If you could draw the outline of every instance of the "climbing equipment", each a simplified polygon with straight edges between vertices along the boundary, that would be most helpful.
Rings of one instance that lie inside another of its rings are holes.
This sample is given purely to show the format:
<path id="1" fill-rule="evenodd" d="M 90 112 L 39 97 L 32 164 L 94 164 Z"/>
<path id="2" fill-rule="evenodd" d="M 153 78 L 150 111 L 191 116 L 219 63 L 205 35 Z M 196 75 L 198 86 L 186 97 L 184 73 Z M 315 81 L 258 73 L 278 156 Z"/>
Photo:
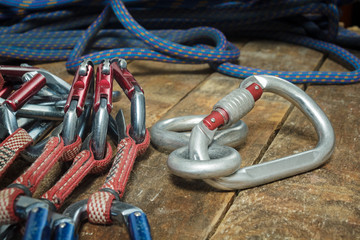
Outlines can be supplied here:
<path id="1" fill-rule="evenodd" d="M 91 102 L 86 103 L 89 94 L 93 94 L 93 84 L 94 68 L 91 60 L 85 60 L 77 70 L 68 98 L 64 106 L 65 115 L 63 123 L 51 133 L 58 136 L 50 138 L 42 154 L 25 173 L 6 189 L 0 192 L 4 197 L 4 201 L 10 195 L 10 200 L 4 205 L 4 209 L 0 209 L 0 223 L 5 224 L 17 222 L 19 218 L 26 219 L 24 239 L 34 239 L 42 236 L 49 239 L 53 232 L 57 239 L 66 239 L 65 235 L 69 237 L 75 237 L 75 230 L 73 222 L 70 218 L 55 212 L 64 202 L 67 197 L 88 173 L 98 173 L 104 171 L 111 162 L 112 154 L 112 147 L 106 140 L 108 129 L 112 132 L 116 129 L 116 133 L 110 133 L 111 137 L 117 135 L 118 150 L 111 170 L 102 190 L 92 196 L 89 201 L 89 220 L 95 223 L 100 223 L 92 216 L 101 216 L 97 211 L 105 209 L 97 207 L 98 195 L 103 196 L 103 190 L 112 196 L 107 196 L 107 206 L 115 205 L 110 212 L 115 216 L 123 214 L 126 219 L 125 223 L 130 223 L 129 229 L 135 231 L 132 236 L 135 237 L 145 229 L 136 230 L 130 226 L 146 220 L 146 215 L 139 209 L 120 202 L 112 204 L 114 199 L 118 200 L 122 195 L 136 157 L 147 149 L 151 138 L 145 127 L 145 102 L 143 91 L 127 68 L 126 60 L 115 58 L 110 60 L 106 59 L 98 67 L 95 87 L 92 130 L 82 144 L 81 152 L 79 148 L 81 143 L 80 136 L 84 135 L 84 130 L 90 111 Z M 47 171 L 60 159 L 67 161 L 74 159 L 73 164 L 54 186 L 41 196 L 40 200 L 29 198 Z M 112 84 L 113 78 L 118 82 L 131 102 L 131 124 L 126 128 L 121 111 L 120 110 L 121 120 L 116 121 L 111 118 L 110 113 L 112 109 Z M 9 237 L 11 225 L 6 225 L 0 232 L 1 236 Z M 104 216 L 108 224 L 112 221 Z M 147 232 L 150 237 L 149 227 L 147 223 Z M 66 147 L 69 152 L 64 152 Z M 130 214 L 132 208 L 134 213 Z"/>
<path id="2" fill-rule="evenodd" d="M 7 169 L 21 152 L 25 150 L 25 148 L 29 147 L 33 140 L 37 141 L 49 128 L 54 125 L 50 122 L 45 123 L 41 126 L 37 126 L 30 136 L 23 128 L 19 128 L 17 120 L 14 113 L 23 106 L 29 98 L 35 94 L 45 85 L 46 81 L 45 77 L 38 73 L 30 80 L 22 85 L 21 88 L 12 93 L 0 106 L 1 126 L 2 131 L 4 131 L 1 135 L 8 137 L 0 143 L 0 178 L 5 173 Z"/>
<path id="3" fill-rule="evenodd" d="M 282 79 L 273 76 L 260 75 L 249 77 L 243 81 L 240 87 L 232 92 L 215 104 L 213 112 L 202 120 L 193 128 L 188 145 L 177 149 L 169 155 L 168 166 L 171 172 L 176 175 L 187 178 L 202 179 L 213 187 L 225 190 L 242 189 L 256 186 L 274 181 L 311 170 L 323 164 L 331 155 L 333 151 L 335 142 L 334 132 L 330 122 L 319 106 L 304 92 L 299 88 L 292 84 Z M 239 164 L 235 170 L 229 166 L 221 166 L 220 162 L 229 161 L 236 158 L 240 158 L 239 153 L 234 149 L 224 146 L 211 144 L 218 127 L 230 125 L 237 121 L 248 113 L 253 108 L 255 101 L 261 97 L 263 91 L 275 93 L 287 99 L 303 112 L 313 125 L 318 135 L 318 142 L 315 148 L 304 152 L 281 158 L 271 161 L 241 168 Z M 153 135 L 153 141 L 158 143 L 158 135 Z"/>
<path id="4" fill-rule="evenodd" d="M 91 195 L 90 199 L 80 201 L 69 206 L 64 212 L 64 216 L 72 220 L 73 224 L 71 229 L 78 229 L 82 221 L 86 219 L 93 223 L 102 224 L 108 224 L 114 221 L 121 223 L 125 223 L 128 229 L 131 239 L 151 239 L 150 228 L 146 215 L 141 209 L 126 203 L 120 202 L 120 199 L 124 193 L 125 187 L 133 164 L 136 157 L 147 149 L 150 141 L 149 134 L 147 131 L 143 137 L 143 142 L 137 144 L 130 134 L 131 126 L 126 127 L 124 117 L 121 109 L 117 115 L 116 120 L 118 128 L 117 128 L 119 139 L 116 156 L 104 184 L 99 191 Z M 62 229 L 57 228 L 57 235 L 62 234 Z"/>
<path id="5" fill-rule="evenodd" d="M 58 160 L 62 160 L 66 161 L 74 158 L 80 149 L 81 141 L 81 134 L 76 132 L 81 124 L 77 124 L 75 120 L 75 123 L 66 123 L 60 125 L 53 130 L 41 154 L 24 173 L 5 189 L 0 192 L 0 199 L 1 203 L 0 212 L 0 224 L 10 224 L 18 222 L 23 215 L 19 216 L 17 213 L 16 205 L 19 198 L 17 197 L 24 195 L 31 196 L 34 192 L 44 177 Z M 93 76 L 91 64 L 88 64 L 87 69 L 86 76 L 82 76 L 83 84 L 80 86 L 74 86 L 88 91 Z M 81 111 L 84 111 L 84 102 L 83 98 L 87 98 L 85 92 L 81 97 L 78 93 L 78 99 L 72 99 L 72 95 L 69 96 L 70 101 L 72 106 L 79 101 L 83 104 L 78 105 Z M 65 115 L 69 115 L 73 116 L 76 109 L 69 107 Z M 73 134 L 66 129 L 70 128 L 78 134 Z M 80 116 L 78 118 L 82 123 L 86 122 Z M 63 137 L 67 139 L 67 144 L 64 143 Z M 79 92 L 74 91 L 73 95 L 75 95 Z M 65 116 L 65 118 L 70 118 L 72 117 Z M 74 129 L 73 125 L 77 126 Z M 76 76 L 77 79 L 80 76 Z"/>
<path id="6" fill-rule="evenodd" d="M 218 160 L 206 161 L 183 161 L 180 163 L 183 168 L 185 164 L 190 164 L 194 170 L 190 178 L 205 178 L 228 175 L 234 172 L 240 167 L 241 159 L 235 150 L 229 147 L 219 148 L 219 145 L 225 145 L 235 147 L 245 142 L 245 139 L 248 132 L 248 128 L 244 122 L 240 120 L 229 127 L 218 131 L 215 133 L 213 138 L 209 142 L 211 145 L 211 151 L 217 152 Z M 194 127 L 206 117 L 205 115 L 199 115 L 197 116 L 186 116 L 178 117 L 157 122 L 151 129 L 151 136 L 152 144 L 156 146 L 159 150 L 167 151 L 171 151 L 178 148 L 186 146 L 189 144 L 190 135 L 189 132 L 184 132 L 190 130 Z M 225 158 L 220 156 L 224 155 L 228 156 Z M 194 164 L 198 164 L 197 168 Z"/>
<path id="7" fill-rule="evenodd" d="M 44 61 L 67 60 L 67 69 L 74 72 L 83 59 L 90 58 L 96 65 L 106 58 L 120 56 L 127 59 L 153 60 L 174 63 L 209 63 L 211 67 L 224 74 L 241 78 L 245 78 L 254 74 L 264 74 L 278 76 L 294 83 L 319 83 L 342 84 L 359 82 L 360 62 L 358 58 L 336 44 L 347 46 L 359 47 L 359 35 L 339 27 L 340 12 L 339 7 L 351 1 L 307 1 L 303 0 L 243 1 L 157 1 L 115 0 L 91 3 L 71 0 L 61 1 L 26 1 L 14 0 L 1 2 L 0 19 L 13 19 L 18 16 L 19 21 L 12 25 L 3 25 L 0 29 L 0 57 Z M 350 68 L 350 72 L 297 71 L 293 72 L 261 70 L 234 64 L 241 52 L 225 38 L 224 34 L 219 29 L 228 34 L 273 39 L 306 46 L 328 54 Z M 163 29 L 148 31 L 142 26 L 152 29 Z M 78 10 L 85 4 L 86 10 Z M 115 14 L 116 18 L 110 16 L 112 10 Z M 119 21 L 125 29 L 118 27 Z M 103 9 L 99 16 L 98 9 Z M 7 11 L 10 6 L 13 11 Z"/>
<path id="8" fill-rule="evenodd" d="M 136 240 L 149 240 L 153 238 L 151 238 L 150 227 L 145 213 L 139 208 L 129 204 L 114 200 L 111 205 L 110 215 L 111 220 L 116 222 L 125 224 L 131 237 L 131 239 Z M 87 210 L 87 200 L 82 200 L 70 206 L 64 211 L 64 215 L 68 216 L 72 221 L 72 225 L 69 229 L 77 228 L 81 222 L 85 221 L 88 217 Z M 57 236 L 62 235 L 68 235 L 67 230 L 64 225 L 63 229 L 57 231 Z M 59 239 L 76 239 L 74 238 L 56 238 Z"/>
<path id="9" fill-rule="evenodd" d="M 178 148 L 188 145 L 190 135 L 189 131 L 205 117 L 205 115 L 193 115 L 191 116 L 183 116 L 159 121 L 152 126 L 150 131 L 152 144 L 158 149 L 162 151 L 171 151 Z M 234 124 L 230 127 L 221 129 L 216 132 L 213 139 L 212 144 L 225 145 L 229 146 L 234 147 L 238 146 L 244 142 L 248 132 L 248 128 L 244 122 L 240 120 Z"/>
<path id="10" fill-rule="evenodd" d="M 116 118 L 117 134 L 118 138 L 117 145 L 117 152 L 110 170 L 104 184 L 99 191 L 91 195 L 89 199 L 70 206 L 65 210 L 64 214 L 75 222 L 75 226 L 79 226 L 79 220 L 88 218 L 91 223 L 104 224 L 112 223 L 113 218 L 119 220 L 119 216 L 123 216 L 130 233 L 132 239 L 151 239 L 150 232 L 146 216 L 141 210 L 130 205 L 119 202 L 124 193 L 125 187 L 129 177 L 132 167 L 137 156 L 145 152 L 150 142 L 150 136 L 145 126 L 145 101 L 142 89 L 131 74 L 126 68 L 126 62 L 122 59 L 113 59 L 104 64 L 105 68 L 115 79 L 120 85 L 131 102 L 131 123 L 127 128 L 122 111 L 120 109 Z M 104 111 L 109 111 L 112 106 L 95 96 L 95 102 L 94 107 L 103 107 Z M 78 218 L 79 210 L 85 216 Z"/>

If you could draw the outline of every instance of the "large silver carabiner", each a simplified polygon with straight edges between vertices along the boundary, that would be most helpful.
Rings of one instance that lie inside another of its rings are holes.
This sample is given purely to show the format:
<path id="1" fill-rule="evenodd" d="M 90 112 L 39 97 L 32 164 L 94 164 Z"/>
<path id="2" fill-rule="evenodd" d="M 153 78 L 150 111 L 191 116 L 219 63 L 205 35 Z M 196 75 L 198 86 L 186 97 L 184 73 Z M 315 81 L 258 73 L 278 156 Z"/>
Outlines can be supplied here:
<path id="1" fill-rule="evenodd" d="M 318 136 L 318 142 L 315 148 L 304 152 L 281 158 L 268 162 L 242 168 L 230 175 L 217 178 L 208 179 L 204 179 L 204 181 L 214 187 L 224 190 L 242 189 L 256 186 L 298 174 L 311 170 L 323 164 L 331 155 L 333 151 L 335 143 L 335 137 L 333 129 L 329 120 L 319 106 L 303 91 L 295 85 L 277 77 L 264 75 L 258 75 L 249 77 L 243 81 L 240 87 L 232 92 L 216 104 L 214 108 L 213 116 L 219 115 L 224 116 L 219 123 L 213 124 L 205 119 L 196 126 L 193 129 L 189 145 L 189 156 L 195 163 L 197 160 L 204 161 L 208 161 L 212 159 L 211 153 L 208 149 L 207 143 L 217 129 L 218 124 L 230 124 L 246 115 L 253 107 L 255 102 L 261 95 L 263 91 L 275 93 L 285 98 L 291 102 L 304 113 L 314 126 Z M 196 168 L 196 164 L 193 169 L 186 165 L 180 164 L 190 160 L 184 157 L 184 149 L 180 148 L 169 155 L 168 164 L 171 171 L 176 175 L 185 177 L 189 177 L 187 173 L 192 173 Z"/>

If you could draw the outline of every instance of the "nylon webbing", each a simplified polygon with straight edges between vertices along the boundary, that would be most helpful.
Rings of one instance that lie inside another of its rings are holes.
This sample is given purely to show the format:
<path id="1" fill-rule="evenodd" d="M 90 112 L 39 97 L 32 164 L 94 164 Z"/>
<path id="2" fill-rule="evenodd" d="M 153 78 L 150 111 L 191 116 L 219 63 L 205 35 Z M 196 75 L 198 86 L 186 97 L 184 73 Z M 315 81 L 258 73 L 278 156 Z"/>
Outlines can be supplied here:
<path id="1" fill-rule="evenodd" d="M 34 193 L 39 184 L 45 176 L 54 165 L 57 161 L 62 160 L 66 161 L 68 156 L 74 158 L 79 151 L 81 143 L 80 137 L 72 144 L 65 146 L 62 139 L 58 137 L 51 137 L 47 143 L 42 153 L 24 173 L 13 182 L 15 186 L 0 191 L 0 196 L 4 196 L 4 198 L 0 198 L 0 224 L 14 223 L 18 221 L 18 218 L 15 214 L 15 201 L 17 196 L 25 194 L 23 190 L 19 188 L 15 187 L 17 183 L 28 189 L 30 193 Z"/>
<path id="2" fill-rule="evenodd" d="M 91 195 L 89 199 L 87 208 L 89 221 L 93 223 L 102 224 L 112 223 L 110 212 L 112 201 L 118 197 L 122 197 L 134 163 L 137 156 L 144 153 L 150 144 L 150 135 L 147 129 L 146 131 L 145 138 L 143 142 L 137 145 L 132 138 L 126 137 L 119 142 L 113 164 L 109 172 L 103 185 L 99 191 Z M 126 129 L 129 131 L 130 126 Z M 116 196 L 112 193 L 119 194 Z"/>
<path id="3" fill-rule="evenodd" d="M 0 145 L 0 179 L 2 176 L 6 171 L 8 167 L 9 167 L 19 154 L 19 153 L 32 143 L 32 139 L 30 135 L 24 129 L 20 128 L 13 133 L 4 140 Z"/>
<path id="4" fill-rule="evenodd" d="M 46 199 L 53 203 L 57 209 L 61 207 L 64 202 L 67 198 L 86 176 L 91 173 L 98 173 L 104 171 L 108 166 L 111 162 L 112 154 L 112 150 L 111 145 L 107 142 L 106 153 L 104 159 L 99 160 L 95 160 L 93 154 L 88 150 L 84 150 L 79 153 L 75 158 L 72 165 L 56 184 L 49 190 L 41 196 L 42 199 Z"/>

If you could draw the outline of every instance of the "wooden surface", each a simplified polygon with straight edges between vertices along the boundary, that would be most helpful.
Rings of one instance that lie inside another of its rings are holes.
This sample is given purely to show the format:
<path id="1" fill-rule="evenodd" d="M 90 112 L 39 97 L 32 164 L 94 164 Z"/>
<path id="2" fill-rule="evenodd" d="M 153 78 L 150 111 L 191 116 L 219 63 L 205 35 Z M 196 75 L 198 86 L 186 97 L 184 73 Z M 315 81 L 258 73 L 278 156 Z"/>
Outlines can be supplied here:
<path id="1" fill-rule="evenodd" d="M 152 145 L 144 155 L 138 158 L 131 175 L 123 201 L 136 205 L 147 213 L 151 227 L 153 239 L 322 239 L 360 239 L 360 129 L 358 124 L 360 99 L 359 94 L 360 84 L 343 86 L 325 85 L 299 85 L 317 102 L 327 115 L 332 123 L 336 134 L 336 148 L 330 160 L 320 168 L 310 172 L 265 185 L 241 191 L 219 191 L 198 180 L 185 180 L 169 173 L 166 164 L 168 154 L 159 152 Z M 216 102 L 240 84 L 241 80 L 215 73 L 206 65 L 177 65 L 147 61 L 133 61 L 128 67 L 145 91 L 147 118 L 146 122 L 148 129 L 159 120 L 177 116 L 209 113 Z M 243 160 L 242 166 L 247 166 L 303 151 L 314 147 L 317 141 L 315 131 L 306 118 L 286 100 L 273 94 L 266 93 L 256 104 L 254 109 L 243 119 L 249 127 L 249 134 L 246 143 L 238 148 Z M 240 65 L 277 70 L 313 70 L 348 71 L 318 52 L 306 48 L 280 42 L 252 40 L 236 40 L 237 45 L 241 50 Z M 81 228 L 80 239 L 129 239 L 123 226 L 97 226 L 87 223 Z M 105 175 L 97 176 L 93 175 L 86 178 L 66 203 L 64 207 L 78 200 L 85 199 L 102 185 Z M 65 63 L 41 64 L 41 66 L 71 83 L 73 77 L 65 71 Z M 122 94 L 121 101 L 114 104 L 113 116 L 121 107 L 124 111 L 128 123 L 130 119 L 130 105 L 126 97 Z M 64 170 L 65 166 L 58 166 L 56 170 L 48 176 L 37 196 Z M 15 174 L 8 174 L 3 183 L 9 183 Z M 11 173 L 22 171 L 17 168 Z"/>

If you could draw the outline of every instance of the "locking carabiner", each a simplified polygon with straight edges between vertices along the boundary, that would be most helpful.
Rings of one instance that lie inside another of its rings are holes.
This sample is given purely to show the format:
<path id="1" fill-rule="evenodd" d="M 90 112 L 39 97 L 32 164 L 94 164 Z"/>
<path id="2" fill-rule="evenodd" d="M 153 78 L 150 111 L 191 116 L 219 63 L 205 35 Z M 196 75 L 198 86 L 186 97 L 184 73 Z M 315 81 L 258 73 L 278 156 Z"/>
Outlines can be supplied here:
<path id="1" fill-rule="evenodd" d="M 295 85 L 277 77 L 264 75 L 258 75 L 249 77 L 243 81 L 240 87 L 229 94 L 216 104 L 212 113 L 196 126 L 193 129 L 188 147 L 181 148 L 171 153 L 168 160 L 168 164 L 170 171 L 176 175 L 186 177 L 191 177 L 197 166 L 196 162 L 207 161 L 211 162 L 218 157 L 208 149 L 208 144 L 218 127 L 222 125 L 228 125 L 238 120 L 249 112 L 253 107 L 256 100 L 259 99 L 263 91 L 275 93 L 285 98 L 291 102 L 302 111 L 314 126 L 318 136 L 318 143 L 314 149 L 275 160 L 238 169 L 232 174 L 210 179 L 211 178 L 204 179 L 204 181 L 214 187 L 224 190 L 242 189 L 256 186 L 274 181 L 308 171 L 320 166 L 330 157 L 333 151 L 335 143 L 335 138 L 333 129 L 329 120 L 319 106 L 303 91 Z M 193 160 L 194 166 L 180 164 L 184 161 L 190 161 L 189 158 Z"/>

